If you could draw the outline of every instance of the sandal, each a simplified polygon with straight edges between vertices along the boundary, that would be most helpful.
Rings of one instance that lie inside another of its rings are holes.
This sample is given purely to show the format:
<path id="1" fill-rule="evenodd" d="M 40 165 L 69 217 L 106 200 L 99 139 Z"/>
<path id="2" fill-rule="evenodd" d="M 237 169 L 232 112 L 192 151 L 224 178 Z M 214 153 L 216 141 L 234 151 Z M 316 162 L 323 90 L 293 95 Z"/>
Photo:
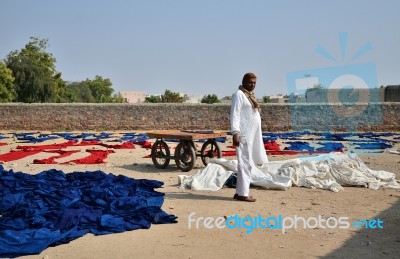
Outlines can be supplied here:
<path id="1" fill-rule="evenodd" d="M 240 196 L 237 194 L 236 194 L 232 197 L 235 199 L 239 201 L 254 202 L 257 200 L 251 196 Z"/>

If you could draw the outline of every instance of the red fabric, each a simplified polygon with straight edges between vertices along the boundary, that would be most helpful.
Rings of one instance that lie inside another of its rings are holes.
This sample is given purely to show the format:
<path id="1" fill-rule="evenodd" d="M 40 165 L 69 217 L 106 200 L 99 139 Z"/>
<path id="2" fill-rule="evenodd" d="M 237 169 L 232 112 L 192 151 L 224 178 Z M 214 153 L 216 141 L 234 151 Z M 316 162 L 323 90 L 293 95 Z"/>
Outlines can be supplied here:
<path id="1" fill-rule="evenodd" d="M 59 155 L 54 156 L 44 159 L 35 159 L 33 160 L 33 164 L 57 164 L 57 162 L 55 162 L 55 160 L 61 158 L 66 157 L 72 154 L 79 152 L 81 150 L 71 150 L 67 151 L 59 150 L 53 150 L 49 151 L 45 151 L 45 152 L 58 153 Z"/>
<path id="2" fill-rule="evenodd" d="M 91 154 L 89 156 L 79 159 L 68 161 L 61 164 L 67 164 L 71 163 L 78 164 L 95 164 L 104 163 L 104 161 L 108 156 L 108 154 L 112 153 L 116 153 L 112 150 L 85 150 Z"/>
<path id="3" fill-rule="evenodd" d="M 21 146 L 17 146 L 17 149 L 27 150 L 31 150 L 42 151 L 48 149 L 60 149 L 75 145 L 76 142 L 72 140 L 70 140 L 70 141 L 62 143 L 57 144 L 43 145 L 39 145 Z"/>
<path id="4" fill-rule="evenodd" d="M 135 145 L 131 142 L 128 141 L 121 144 L 113 145 L 111 145 L 103 143 L 98 144 L 100 145 L 108 148 L 117 149 L 135 149 Z"/>
<path id="5" fill-rule="evenodd" d="M 280 149 L 280 148 L 279 144 L 275 141 L 272 141 L 264 143 L 264 147 L 266 150 L 270 150 L 279 151 Z"/>
<path id="6" fill-rule="evenodd" d="M 9 152 L 4 154 L 0 154 L 0 161 L 7 162 L 16 160 L 24 158 L 28 156 L 34 155 L 41 152 L 41 150 L 13 150 Z"/>
<path id="7" fill-rule="evenodd" d="M 152 148 L 152 144 L 150 142 L 146 141 L 139 141 L 134 143 L 142 146 L 142 148 L 147 148 L 151 149 Z"/>
<path id="8" fill-rule="evenodd" d="M 0 142 L 0 146 L 2 146 L 7 145 L 7 143 Z"/>
<path id="9" fill-rule="evenodd" d="M 222 151 L 222 155 L 223 157 L 230 156 L 236 156 L 236 150 L 224 150 Z"/>
<path id="10" fill-rule="evenodd" d="M 145 142 L 142 146 L 142 148 L 146 148 L 151 149 L 152 148 L 152 144 L 150 142 L 146 141 Z"/>

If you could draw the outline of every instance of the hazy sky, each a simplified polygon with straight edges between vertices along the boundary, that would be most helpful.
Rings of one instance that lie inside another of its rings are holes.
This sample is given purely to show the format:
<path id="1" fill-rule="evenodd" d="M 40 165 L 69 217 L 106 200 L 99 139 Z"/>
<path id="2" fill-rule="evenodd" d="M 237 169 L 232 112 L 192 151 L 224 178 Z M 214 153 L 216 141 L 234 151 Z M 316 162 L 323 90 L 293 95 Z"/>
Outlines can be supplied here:
<path id="1" fill-rule="evenodd" d="M 153 0 L 131 1 L 115 0 L 111 1 L 91 0 L 68 1 L 46 0 L 0 0 L 0 59 L 4 59 L 9 52 L 22 49 L 32 36 L 49 39 L 49 51 L 57 60 L 56 67 L 62 74 L 63 79 L 69 81 L 80 81 L 100 75 L 111 80 L 116 91 L 144 91 L 150 94 L 162 93 L 167 89 L 192 95 L 217 94 L 220 98 L 232 94 L 241 82 L 244 73 L 251 71 L 258 75 L 256 91 L 257 97 L 288 92 L 286 78 L 289 72 L 369 62 L 375 63 L 378 85 L 400 84 L 400 0 L 345 0 L 341 1 L 308 0 L 296 1 L 284 0 L 278 1 L 256 0 L 252 1 L 236 0 Z M 339 32 L 347 32 L 347 46 L 342 59 L 339 37 Z M 349 61 L 368 42 L 373 48 L 353 61 Z M 321 46 L 335 58 L 337 62 L 317 53 L 316 46 Z"/>

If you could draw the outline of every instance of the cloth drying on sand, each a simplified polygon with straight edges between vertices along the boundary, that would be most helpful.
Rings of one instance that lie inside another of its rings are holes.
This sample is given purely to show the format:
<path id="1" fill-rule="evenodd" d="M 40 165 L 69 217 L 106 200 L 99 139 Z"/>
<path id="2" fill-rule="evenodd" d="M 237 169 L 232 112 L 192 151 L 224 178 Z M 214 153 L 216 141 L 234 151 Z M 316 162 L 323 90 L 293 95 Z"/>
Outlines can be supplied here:
<path id="1" fill-rule="evenodd" d="M 89 233 L 100 235 L 139 229 L 148 229 L 153 224 L 176 223 L 176 216 L 165 213 L 161 208 L 164 200 L 164 193 L 156 192 L 155 188 L 161 188 L 163 183 L 155 180 L 135 179 L 120 175 L 107 174 L 101 171 L 64 173 L 54 169 L 31 175 L 20 172 L 6 171 L 0 164 L 0 257 L 11 257 L 39 253 L 48 247 L 66 243 Z"/>
<path id="2" fill-rule="evenodd" d="M 380 188 L 391 188 L 400 189 L 400 185 L 396 182 L 394 174 L 386 171 L 376 170 L 369 169 L 363 161 L 354 153 L 344 153 L 332 152 L 332 153 L 311 157 L 269 162 L 260 167 L 257 167 L 252 170 L 251 181 L 252 185 L 270 189 L 286 190 L 292 186 L 323 189 L 338 192 L 343 190 L 343 186 L 361 186 L 376 190 Z M 179 175 L 179 183 L 181 188 L 197 190 L 217 190 L 221 189 L 228 178 L 237 171 L 237 161 L 218 158 L 209 163 L 206 168 L 201 169 L 195 174 L 191 176 Z"/>
<path id="3" fill-rule="evenodd" d="M 81 151 L 79 150 L 70 150 L 66 151 L 62 150 L 49 150 L 51 151 L 46 151 L 44 152 L 54 153 L 58 153 L 59 155 L 54 156 L 44 159 L 35 159 L 33 160 L 33 164 L 57 164 L 57 162 L 55 160 L 69 156 L 72 154 L 79 152 Z"/>

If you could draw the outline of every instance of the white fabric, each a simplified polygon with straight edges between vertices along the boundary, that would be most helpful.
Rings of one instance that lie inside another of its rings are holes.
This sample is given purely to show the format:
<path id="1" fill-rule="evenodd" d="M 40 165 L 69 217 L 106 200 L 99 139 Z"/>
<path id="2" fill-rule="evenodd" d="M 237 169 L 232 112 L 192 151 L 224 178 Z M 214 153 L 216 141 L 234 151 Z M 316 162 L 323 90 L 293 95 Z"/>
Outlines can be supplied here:
<path id="1" fill-rule="evenodd" d="M 268 159 L 264 147 L 262 139 L 261 122 L 261 118 L 258 109 L 254 109 L 245 94 L 239 89 L 232 97 L 230 119 L 232 132 L 238 132 L 240 140 L 240 145 L 236 149 L 238 161 L 237 184 L 236 193 L 241 196 L 249 196 L 250 179 L 251 173 L 257 165 L 261 165 L 268 162 Z"/>
<path id="2" fill-rule="evenodd" d="M 286 190 L 293 185 L 301 187 L 324 189 L 336 192 L 342 191 L 344 186 L 363 186 L 371 189 L 388 188 L 400 189 L 400 185 L 395 179 L 395 174 L 385 171 L 369 169 L 355 153 L 339 153 L 333 152 L 328 154 L 311 157 L 269 162 L 260 167 L 252 167 L 250 184 L 268 189 L 273 189 Z M 191 181 L 182 180 L 181 185 L 182 188 L 191 188 L 191 182 L 196 182 L 196 190 L 205 190 L 202 186 L 208 186 L 210 182 L 219 182 L 219 187 L 212 190 L 217 190 L 223 187 L 220 183 L 228 179 L 230 174 L 237 172 L 237 162 L 234 160 L 228 160 L 220 158 L 214 160 L 196 174 L 190 177 Z M 208 173 L 215 165 L 219 165 L 217 172 Z M 208 175 L 208 177 L 198 176 L 200 171 L 202 175 Z M 213 177 L 221 177 L 219 180 L 213 179 Z M 201 180 L 206 179 L 207 183 Z"/>
<path id="3" fill-rule="evenodd" d="M 178 179 L 180 187 L 181 188 L 196 190 L 205 190 L 214 191 L 218 190 L 222 188 L 224 184 L 233 173 L 237 171 L 237 160 L 229 160 L 218 158 L 213 160 L 208 164 L 206 168 L 200 169 L 195 175 L 191 176 L 183 175 L 179 175 Z M 219 163 L 215 163 L 216 160 Z"/>

